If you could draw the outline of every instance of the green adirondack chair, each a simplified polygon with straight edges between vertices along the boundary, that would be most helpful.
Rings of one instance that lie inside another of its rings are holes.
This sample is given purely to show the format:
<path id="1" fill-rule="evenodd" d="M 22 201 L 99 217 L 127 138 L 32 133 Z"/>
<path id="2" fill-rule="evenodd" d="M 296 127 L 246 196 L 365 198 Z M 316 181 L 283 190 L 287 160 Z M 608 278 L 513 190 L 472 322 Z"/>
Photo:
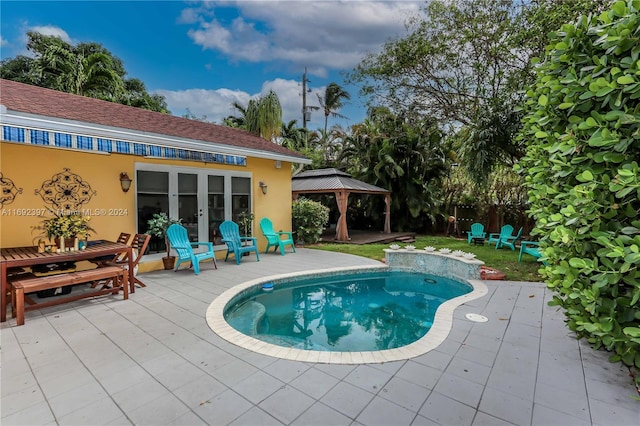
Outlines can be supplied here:
<path id="1" fill-rule="evenodd" d="M 521 262 L 523 254 L 528 254 L 536 258 L 537 260 L 541 258 L 542 255 L 539 250 L 539 243 L 532 241 L 522 241 L 521 243 L 519 256 L 518 258 L 518 262 Z"/>
<path id="2" fill-rule="evenodd" d="M 486 234 L 484 231 L 484 225 L 480 223 L 473 223 L 471 226 L 470 231 L 468 231 L 468 243 L 471 244 L 472 240 L 475 238 L 481 239 L 485 239 L 486 238 Z"/>
<path id="3" fill-rule="evenodd" d="M 254 237 L 240 236 L 238 224 L 230 220 L 226 220 L 219 225 L 219 230 L 222 237 L 222 242 L 226 243 L 227 247 L 227 253 L 225 257 L 225 263 L 231 253 L 234 255 L 236 260 L 236 264 L 240 264 L 243 254 L 246 253 L 255 252 L 257 260 L 259 262 L 259 255 L 257 245 L 257 239 Z"/>
<path id="4" fill-rule="evenodd" d="M 491 243 L 495 243 L 497 248 L 497 246 L 501 238 L 504 237 L 511 236 L 513 232 L 513 226 L 508 224 L 502 227 L 500 233 L 490 233 L 489 236 L 488 240 L 488 244 L 491 245 Z"/>
<path id="5" fill-rule="evenodd" d="M 200 262 L 208 259 L 212 259 L 215 269 L 217 268 L 213 247 L 213 243 L 209 242 L 193 242 L 189 241 L 188 234 L 186 228 L 179 224 L 171 224 L 167 230 L 166 234 L 171 248 L 175 250 L 177 257 L 174 271 L 177 271 L 181 263 L 190 261 L 196 275 L 200 273 Z M 194 252 L 194 247 L 205 246 L 207 251 L 197 253 Z"/>
<path id="6" fill-rule="evenodd" d="M 267 246 L 265 252 L 266 254 L 271 247 L 274 247 L 274 253 L 279 248 L 281 255 L 285 255 L 285 248 L 287 245 L 291 245 L 293 252 L 296 252 L 295 246 L 292 234 L 292 232 L 282 231 L 275 231 L 271 220 L 265 217 L 260 220 L 260 227 L 263 234 L 267 240 Z"/>
<path id="7" fill-rule="evenodd" d="M 511 249 L 511 250 L 515 250 L 515 244 L 518 239 L 522 236 L 523 228 L 524 227 L 521 227 L 518 232 L 515 236 L 511 235 L 507 236 L 501 236 L 499 241 L 498 241 L 496 245 L 496 249 L 501 248 L 499 247 L 505 246 Z"/>

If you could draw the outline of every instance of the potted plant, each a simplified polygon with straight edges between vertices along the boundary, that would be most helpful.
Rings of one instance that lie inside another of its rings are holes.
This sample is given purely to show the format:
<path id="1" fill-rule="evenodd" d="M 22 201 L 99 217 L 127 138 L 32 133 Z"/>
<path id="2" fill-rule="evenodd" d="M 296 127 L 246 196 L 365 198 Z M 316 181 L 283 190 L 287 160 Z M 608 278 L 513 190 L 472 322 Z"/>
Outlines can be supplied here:
<path id="1" fill-rule="evenodd" d="M 253 212 L 244 212 L 244 211 L 238 214 L 238 223 L 242 236 L 252 236 L 252 224 L 255 217 Z"/>
<path id="2" fill-rule="evenodd" d="M 244 211 L 239 213 L 238 218 L 238 223 L 242 237 L 243 236 L 249 237 L 252 236 L 252 225 L 255 215 L 251 212 L 246 212 Z M 241 245 L 248 245 L 251 244 L 247 241 L 243 241 Z M 242 256 L 247 256 L 251 253 L 245 252 Z"/>
<path id="3" fill-rule="evenodd" d="M 57 214 L 54 212 L 54 217 L 43 220 L 43 225 L 39 228 L 45 231 L 47 238 L 57 240 L 56 244 L 62 251 L 67 247 L 72 247 L 76 246 L 76 240 L 86 240 L 91 232 L 95 230 L 89 225 L 90 217 L 76 213 L 64 214 Z"/>
<path id="4" fill-rule="evenodd" d="M 166 256 L 162 258 L 165 270 L 173 269 L 175 261 L 175 256 L 170 256 L 170 243 L 167 237 L 166 232 L 170 225 L 175 224 L 173 223 L 181 224 L 182 219 L 170 219 L 166 213 L 162 212 L 163 213 L 155 213 L 152 218 L 147 221 L 148 229 L 145 233 L 164 239 L 166 247 Z"/>

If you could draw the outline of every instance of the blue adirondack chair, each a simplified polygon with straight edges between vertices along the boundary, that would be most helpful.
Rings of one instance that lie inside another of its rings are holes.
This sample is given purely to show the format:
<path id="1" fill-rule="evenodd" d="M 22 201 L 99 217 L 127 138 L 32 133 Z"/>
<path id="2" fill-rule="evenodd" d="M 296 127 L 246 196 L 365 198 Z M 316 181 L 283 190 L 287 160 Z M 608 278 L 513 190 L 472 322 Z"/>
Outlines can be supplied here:
<path id="1" fill-rule="evenodd" d="M 484 240 L 486 238 L 486 234 L 484 231 L 484 225 L 480 223 L 473 223 L 471 226 L 470 231 L 468 231 L 468 241 L 469 245 L 472 241 L 472 240 L 476 238 L 480 239 L 480 238 Z"/>
<path id="2" fill-rule="evenodd" d="M 492 243 L 496 243 L 496 247 L 497 246 L 501 238 L 504 237 L 511 236 L 513 232 L 513 226 L 507 224 L 502 227 L 500 233 L 490 233 L 489 235 L 488 242 L 489 246 Z"/>
<path id="3" fill-rule="evenodd" d="M 499 247 L 505 246 L 515 251 L 515 243 L 521 236 L 523 231 L 523 227 L 521 227 L 516 235 L 502 236 L 501 236 L 499 241 L 496 244 L 496 249 L 501 248 Z"/>
<path id="4" fill-rule="evenodd" d="M 293 252 L 296 253 L 295 245 L 293 239 L 292 232 L 282 231 L 275 231 L 272 223 L 270 219 L 265 217 L 260 220 L 260 227 L 263 234 L 267 240 L 267 246 L 265 252 L 266 254 L 268 252 L 269 248 L 274 247 L 274 253 L 279 248 L 281 255 L 285 255 L 285 246 L 291 245 Z"/>
<path id="5" fill-rule="evenodd" d="M 239 226 L 234 221 L 226 220 L 219 225 L 219 230 L 222 237 L 222 242 L 226 243 L 227 247 L 227 253 L 225 257 L 226 262 L 230 254 L 234 254 L 237 264 L 240 264 L 243 254 L 246 253 L 255 252 L 257 260 L 259 262 L 259 255 L 257 245 L 257 239 L 254 237 L 240 236 L 239 231 Z"/>
<path id="6" fill-rule="evenodd" d="M 213 247 L 213 243 L 209 242 L 190 242 L 186 228 L 179 224 L 171 224 L 167 230 L 166 234 L 172 249 L 174 249 L 177 255 L 176 263 L 174 271 L 178 270 L 180 264 L 189 261 L 194 270 L 195 274 L 198 275 L 200 271 L 200 262 L 208 259 L 212 259 L 215 269 L 217 268 Z M 194 247 L 206 246 L 206 251 L 198 253 L 194 253 Z"/>

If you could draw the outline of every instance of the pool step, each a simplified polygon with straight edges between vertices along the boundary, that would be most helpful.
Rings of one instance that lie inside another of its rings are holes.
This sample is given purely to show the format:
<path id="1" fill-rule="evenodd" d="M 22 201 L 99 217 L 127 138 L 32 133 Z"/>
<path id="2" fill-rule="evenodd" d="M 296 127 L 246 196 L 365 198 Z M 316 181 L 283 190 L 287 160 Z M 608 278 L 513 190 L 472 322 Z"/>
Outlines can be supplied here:
<path id="1" fill-rule="evenodd" d="M 235 329 L 244 334 L 251 336 L 256 336 L 258 325 L 266 313 L 266 309 L 263 304 L 253 301 L 249 301 L 244 304 L 234 312 L 227 318 L 227 322 Z"/>

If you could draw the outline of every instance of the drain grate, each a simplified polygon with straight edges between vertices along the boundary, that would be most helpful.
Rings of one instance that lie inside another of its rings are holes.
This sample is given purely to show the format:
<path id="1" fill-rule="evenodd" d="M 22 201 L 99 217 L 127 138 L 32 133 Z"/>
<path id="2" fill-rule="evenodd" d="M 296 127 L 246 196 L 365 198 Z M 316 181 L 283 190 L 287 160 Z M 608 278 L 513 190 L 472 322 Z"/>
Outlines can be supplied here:
<path id="1" fill-rule="evenodd" d="M 487 322 L 488 320 L 488 318 L 484 316 L 477 314 L 473 313 L 469 313 L 464 316 L 469 320 L 475 322 Z"/>

